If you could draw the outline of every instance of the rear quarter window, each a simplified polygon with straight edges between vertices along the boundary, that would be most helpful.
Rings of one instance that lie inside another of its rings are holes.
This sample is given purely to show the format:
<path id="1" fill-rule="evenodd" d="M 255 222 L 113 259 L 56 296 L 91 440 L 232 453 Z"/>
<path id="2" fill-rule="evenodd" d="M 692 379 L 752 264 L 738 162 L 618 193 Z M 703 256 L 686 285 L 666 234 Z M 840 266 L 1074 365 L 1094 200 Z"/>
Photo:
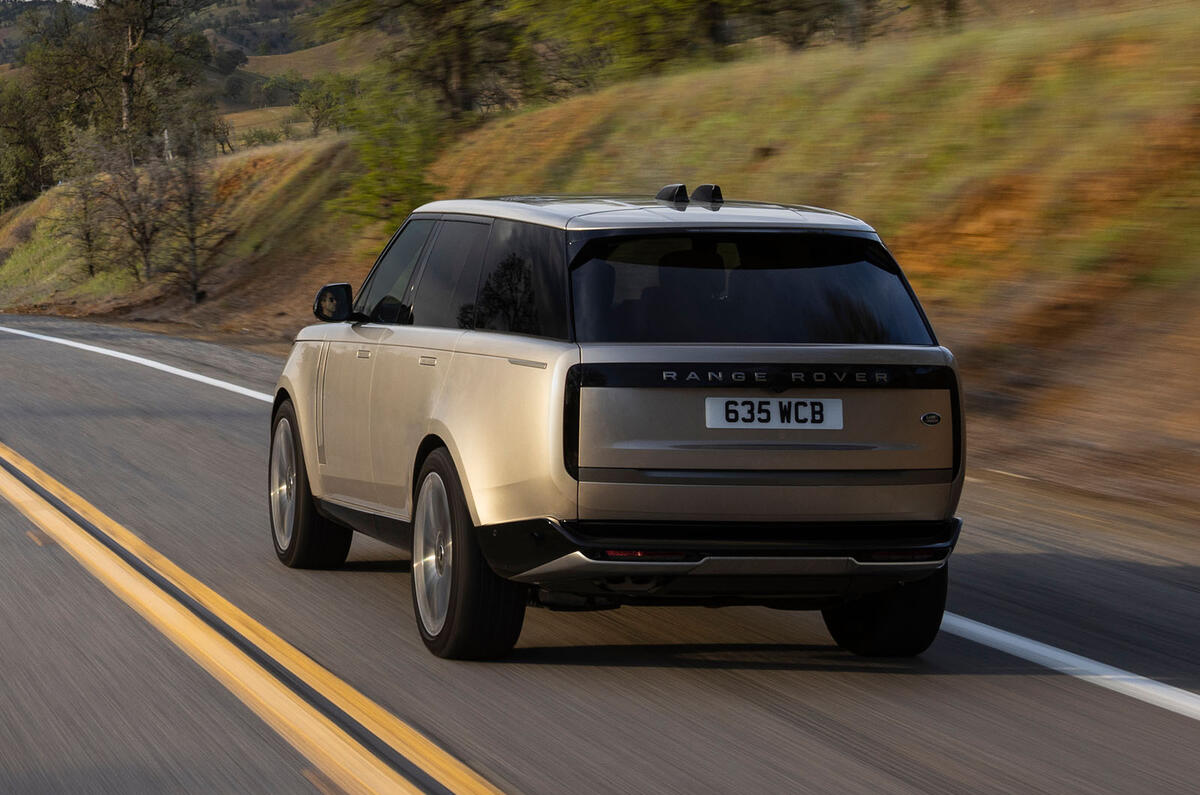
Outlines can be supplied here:
<path id="1" fill-rule="evenodd" d="M 516 221 L 496 220 L 493 226 L 475 303 L 475 325 L 476 329 L 517 333 L 557 339 L 568 339 L 567 304 L 565 284 L 564 233 L 560 230 Z"/>

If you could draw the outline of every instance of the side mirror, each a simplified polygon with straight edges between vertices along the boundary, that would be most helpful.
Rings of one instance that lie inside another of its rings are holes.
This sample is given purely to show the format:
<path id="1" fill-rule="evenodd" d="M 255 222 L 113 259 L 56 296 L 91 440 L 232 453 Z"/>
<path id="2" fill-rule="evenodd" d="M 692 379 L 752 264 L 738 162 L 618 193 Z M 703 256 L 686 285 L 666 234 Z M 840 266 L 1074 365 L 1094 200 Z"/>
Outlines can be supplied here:
<path id="1" fill-rule="evenodd" d="M 314 302 L 313 311 L 315 316 L 320 320 L 326 322 L 341 322 L 350 319 L 352 303 L 352 287 L 347 283 L 337 283 L 326 285 L 320 289 Z"/>

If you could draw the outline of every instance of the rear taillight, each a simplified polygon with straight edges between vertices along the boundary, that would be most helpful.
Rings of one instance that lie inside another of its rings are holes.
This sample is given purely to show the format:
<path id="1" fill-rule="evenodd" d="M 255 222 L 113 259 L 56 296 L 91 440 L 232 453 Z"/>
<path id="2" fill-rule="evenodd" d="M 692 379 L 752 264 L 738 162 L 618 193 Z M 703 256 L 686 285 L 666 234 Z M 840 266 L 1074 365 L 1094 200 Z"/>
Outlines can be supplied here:
<path id="1" fill-rule="evenodd" d="M 565 388 L 563 422 L 563 456 L 565 469 L 572 478 L 578 480 L 579 440 L 580 413 L 581 365 L 575 365 L 568 369 Z"/>

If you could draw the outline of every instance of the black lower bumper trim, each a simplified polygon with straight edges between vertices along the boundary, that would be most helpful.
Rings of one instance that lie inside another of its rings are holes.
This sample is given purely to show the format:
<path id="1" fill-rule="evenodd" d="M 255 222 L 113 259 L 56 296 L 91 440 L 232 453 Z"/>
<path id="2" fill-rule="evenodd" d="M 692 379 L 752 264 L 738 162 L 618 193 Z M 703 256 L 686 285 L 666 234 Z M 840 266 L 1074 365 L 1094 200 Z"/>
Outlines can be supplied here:
<path id="1" fill-rule="evenodd" d="M 576 551 L 594 559 L 611 559 L 610 552 L 642 554 L 660 559 L 697 560 L 708 556 L 783 557 L 853 557 L 866 560 L 911 559 L 948 553 L 956 543 L 962 523 L 958 518 L 936 521 L 862 522 L 609 522 L 587 521 L 559 522 L 548 518 L 480 527 L 478 537 L 482 553 L 495 572 L 504 577 L 513 577 Z"/>

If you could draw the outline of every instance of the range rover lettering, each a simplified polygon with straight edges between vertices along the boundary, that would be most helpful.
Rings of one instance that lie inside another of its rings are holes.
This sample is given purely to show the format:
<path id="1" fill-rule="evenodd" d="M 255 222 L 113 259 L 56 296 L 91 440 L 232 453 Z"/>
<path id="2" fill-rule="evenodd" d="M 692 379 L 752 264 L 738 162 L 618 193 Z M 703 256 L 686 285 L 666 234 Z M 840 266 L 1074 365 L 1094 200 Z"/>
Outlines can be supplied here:
<path id="1" fill-rule="evenodd" d="M 860 655 L 909 656 L 925 651 L 940 629 L 950 558 L 962 524 L 955 514 L 964 476 L 963 418 L 955 359 L 937 340 L 907 280 L 872 228 L 852 216 L 809 207 L 723 200 L 719 187 L 671 185 L 652 198 L 519 196 L 430 202 L 413 212 L 385 248 L 356 296 L 347 283 L 324 286 L 313 304 L 319 323 L 300 331 L 278 384 L 272 417 L 269 474 L 270 531 L 278 559 L 292 567 L 337 567 L 345 561 L 354 531 L 382 539 L 412 555 L 411 589 L 418 632 L 434 655 L 452 658 L 495 658 L 513 649 L 529 606 L 580 611 L 631 605 L 753 605 L 820 611 L 836 643 Z"/>

